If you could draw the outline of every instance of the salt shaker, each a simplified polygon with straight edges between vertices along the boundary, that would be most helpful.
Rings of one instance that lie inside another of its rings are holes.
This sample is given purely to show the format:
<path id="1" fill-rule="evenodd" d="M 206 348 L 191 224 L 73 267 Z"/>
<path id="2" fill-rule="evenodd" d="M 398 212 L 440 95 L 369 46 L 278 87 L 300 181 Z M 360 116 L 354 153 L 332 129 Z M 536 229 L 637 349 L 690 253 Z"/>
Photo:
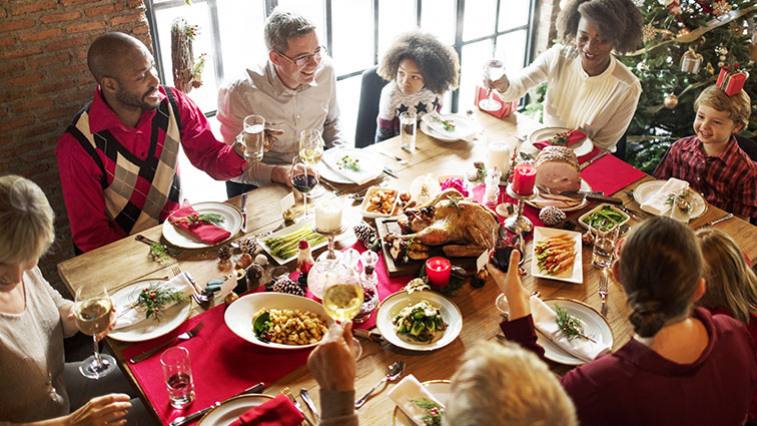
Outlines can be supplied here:
<path id="1" fill-rule="evenodd" d="M 378 256 L 373 250 L 367 250 L 361 254 L 361 261 L 363 266 L 363 270 L 360 278 L 360 282 L 363 289 L 364 301 L 358 314 L 352 321 L 356 323 L 362 323 L 369 319 L 371 314 L 378 304 L 378 279 L 375 271 L 375 267 L 378 261 Z"/>
<path id="2" fill-rule="evenodd" d="M 484 204 L 489 205 L 496 205 L 498 201 L 499 195 L 499 186 L 501 175 L 500 171 L 496 166 L 488 171 L 487 175 L 485 179 L 485 190 L 483 200 Z"/>

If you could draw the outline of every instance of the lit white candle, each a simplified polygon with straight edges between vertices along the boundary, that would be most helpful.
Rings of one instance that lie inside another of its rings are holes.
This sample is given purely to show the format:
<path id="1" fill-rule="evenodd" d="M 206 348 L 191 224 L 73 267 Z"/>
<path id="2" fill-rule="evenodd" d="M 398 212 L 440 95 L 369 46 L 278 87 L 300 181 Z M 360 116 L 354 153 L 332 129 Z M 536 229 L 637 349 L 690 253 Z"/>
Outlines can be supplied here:
<path id="1" fill-rule="evenodd" d="M 343 206 L 339 199 L 328 199 L 317 203 L 315 213 L 315 220 L 316 230 L 327 233 L 340 231 L 342 227 L 342 212 Z"/>
<path id="2" fill-rule="evenodd" d="M 488 145 L 487 154 L 488 154 L 486 163 L 488 170 L 496 166 L 504 176 L 509 172 L 513 148 L 511 144 L 505 141 L 501 141 L 499 142 L 493 142 Z"/>

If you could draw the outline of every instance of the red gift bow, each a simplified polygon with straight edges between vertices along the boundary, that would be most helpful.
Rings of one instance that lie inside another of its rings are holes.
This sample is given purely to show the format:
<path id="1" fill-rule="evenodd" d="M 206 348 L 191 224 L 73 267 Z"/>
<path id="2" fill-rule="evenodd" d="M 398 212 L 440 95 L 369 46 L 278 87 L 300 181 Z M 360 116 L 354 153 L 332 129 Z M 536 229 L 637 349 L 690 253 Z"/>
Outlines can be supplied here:
<path id="1" fill-rule="evenodd" d="M 188 203 L 171 213 L 168 219 L 170 223 L 203 242 L 210 244 L 214 244 L 222 241 L 226 239 L 231 235 L 229 231 L 213 224 L 198 220 L 190 220 L 190 217 L 197 219 L 200 214 Z"/>
<path id="2" fill-rule="evenodd" d="M 251 408 L 228 426 L 298 426 L 303 422 L 304 417 L 287 396 L 281 394 L 259 406 Z"/>
<path id="3" fill-rule="evenodd" d="M 737 94 L 742 90 L 749 75 L 746 71 L 739 69 L 738 65 L 735 65 L 732 70 L 730 66 L 722 66 L 716 82 L 717 87 L 724 91 L 727 96 L 732 96 Z"/>
<path id="4" fill-rule="evenodd" d="M 569 147 L 582 141 L 586 139 L 587 135 L 580 130 L 576 129 L 569 132 L 567 143 L 563 146 Z M 533 144 L 536 148 L 540 150 L 545 148 L 548 146 L 553 146 L 552 138 L 551 138 L 540 141 Z M 562 146 L 564 145 L 554 145 L 557 146 Z"/>

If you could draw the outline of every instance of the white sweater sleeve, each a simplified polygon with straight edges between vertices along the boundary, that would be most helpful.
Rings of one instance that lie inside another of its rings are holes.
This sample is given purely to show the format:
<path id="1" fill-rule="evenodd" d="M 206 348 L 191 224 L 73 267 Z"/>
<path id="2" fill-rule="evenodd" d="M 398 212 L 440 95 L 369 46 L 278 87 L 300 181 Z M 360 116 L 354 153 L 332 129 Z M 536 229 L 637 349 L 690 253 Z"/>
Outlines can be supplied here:
<path id="1" fill-rule="evenodd" d="M 506 91 L 500 94 L 504 101 L 508 102 L 517 100 L 524 95 L 531 89 L 543 82 L 547 81 L 551 68 L 555 66 L 560 53 L 561 45 L 557 44 L 541 54 L 530 64 L 521 71 L 519 75 L 512 77 L 508 75 L 510 81 L 510 85 Z"/>

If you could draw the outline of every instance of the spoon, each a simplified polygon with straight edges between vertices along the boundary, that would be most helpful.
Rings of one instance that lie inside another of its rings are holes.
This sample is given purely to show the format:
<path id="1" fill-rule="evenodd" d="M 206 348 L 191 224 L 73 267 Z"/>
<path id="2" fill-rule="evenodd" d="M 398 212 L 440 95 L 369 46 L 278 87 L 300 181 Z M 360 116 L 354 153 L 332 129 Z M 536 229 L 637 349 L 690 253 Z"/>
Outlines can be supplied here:
<path id="1" fill-rule="evenodd" d="M 404 369 L 405 365 L 404 361 L 395 362 L 388 366 L 388 371 L 386 375 L 372 388 L 362 397 L 355 402 L 355 408 L 358 409 L 364 405 L 368 399 L 372 396 L 374 391 L 387 382 L 391 382 L 395 380 L 401 376 Z"/>

